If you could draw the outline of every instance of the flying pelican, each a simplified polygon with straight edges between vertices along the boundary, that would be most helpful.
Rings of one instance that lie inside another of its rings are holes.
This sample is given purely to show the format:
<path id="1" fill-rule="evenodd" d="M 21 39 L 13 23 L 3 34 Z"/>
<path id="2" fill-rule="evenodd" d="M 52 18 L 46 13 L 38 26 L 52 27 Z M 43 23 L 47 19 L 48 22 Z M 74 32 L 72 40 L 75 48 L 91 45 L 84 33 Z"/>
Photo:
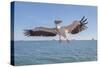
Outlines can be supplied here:
<path id="1" fill-rule="evenodd" d="M 87 22 L 87 18 L 85 19 L 85 16 L 83 16 L 81 20 L 76 20 L 72 22 L 70 25 L 67 26 L 60 26 L 61 23 L 63 22 L 61 20 L 55 20 L 55 25 L 57 26 L 55 28 L 47 28 L 47 27 L 35 27 L 34 29 L 27 29 L 27 30 L 25 30 L 25 32 L 24 32 L 25 36 L 46 36 L 47 37 L 47 36 L 52 36 L 52 37 L 57 35 L 59 35 L 59 39 L 60 41 L 63 41 L 63 39 L 67 41 L 69 41 L 66 35 L 66 33 L 69 33 L 69 34 L 76 34 L 84 30 L 87 28 L 86 24 L 89 23 Z M 62 38 L 64 38 L 62 39 Z"/>

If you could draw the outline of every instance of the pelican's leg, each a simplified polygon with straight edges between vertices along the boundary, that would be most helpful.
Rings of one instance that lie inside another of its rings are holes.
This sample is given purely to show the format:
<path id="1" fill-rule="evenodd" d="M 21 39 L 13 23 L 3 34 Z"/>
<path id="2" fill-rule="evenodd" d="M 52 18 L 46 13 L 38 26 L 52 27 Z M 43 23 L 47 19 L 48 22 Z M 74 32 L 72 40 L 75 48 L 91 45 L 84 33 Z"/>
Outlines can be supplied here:
<path id="1" fill-rule="evenodd" d="M 70 34 L 67 33 L 66 40 L 68 42 L 70 42 L 69 38 Z"/>
<path id="2" fill-rule="evenodd" d="M 69 42 L 68 38 L 66 37 L 63 39 L 68 42 Z"/>
<path id="3" fill-rule="evenodd" d="M 62 42 L 62 37 L 63 36 L 59 35 L 59 42 Z"/>
<path id="4" fill-rule="evenodd" d="M 68 41 L 70 40 L 66 39 L 67 42 L 70 42 Z"/>

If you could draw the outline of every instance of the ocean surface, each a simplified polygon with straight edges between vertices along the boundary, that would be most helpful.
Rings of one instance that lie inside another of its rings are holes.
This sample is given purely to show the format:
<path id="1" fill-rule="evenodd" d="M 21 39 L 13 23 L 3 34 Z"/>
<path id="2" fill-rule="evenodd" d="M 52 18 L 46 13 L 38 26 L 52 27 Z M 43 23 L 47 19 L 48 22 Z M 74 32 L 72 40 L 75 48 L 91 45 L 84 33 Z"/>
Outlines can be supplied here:
<path id="1" fill-rule="evenodd" d="M 97 41 L 95 40 L 78 40 L 70 41 L 70 43 L 65 42 L 59 43 L 61 42 L 55 40 L 53 41 L 15 41 L 14 44 L 14 58 L 15 64 L 16 66 L 23 65 L 27 65 L 46 64 L 62 63 L 76 62 L 91 61 L 96 61 L 97 59 Z"/>

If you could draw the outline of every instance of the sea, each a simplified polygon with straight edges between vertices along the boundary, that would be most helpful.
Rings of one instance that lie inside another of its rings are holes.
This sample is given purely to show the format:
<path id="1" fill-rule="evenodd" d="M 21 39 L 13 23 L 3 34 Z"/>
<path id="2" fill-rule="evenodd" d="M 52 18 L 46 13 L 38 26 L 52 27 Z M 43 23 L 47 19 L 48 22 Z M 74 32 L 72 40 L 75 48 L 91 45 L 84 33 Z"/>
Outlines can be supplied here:
<path id="1" fill-rule="evenodd" d="M 73 40 L 69 42 L 60 42 L 56 40 L 46 41 L 46 40 L 44 41 L 15 41 L 14 44 L 14 62 L 16 66 L 25 65 L 31 65 L 46 64 L 62 63 L 65 63 L 80 62 L 89 61 L 96 61 L 97 59 L 97 40 Z"/>

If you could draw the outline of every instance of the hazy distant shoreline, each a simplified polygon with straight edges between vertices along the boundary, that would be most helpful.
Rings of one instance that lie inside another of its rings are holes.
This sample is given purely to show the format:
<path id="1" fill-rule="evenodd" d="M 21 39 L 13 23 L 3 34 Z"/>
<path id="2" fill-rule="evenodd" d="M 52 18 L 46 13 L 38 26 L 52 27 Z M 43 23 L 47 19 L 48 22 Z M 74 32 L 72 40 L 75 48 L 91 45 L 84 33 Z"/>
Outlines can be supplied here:
<path id="1" fill-rule="evenodd" d="M 58 40 L 14 40 L 17 41 L 60 41 Z M 69 40 L 72 41 L 98 41 L 96 40 Z M 11 41 L 13 41 L 12 39 Z"/>

